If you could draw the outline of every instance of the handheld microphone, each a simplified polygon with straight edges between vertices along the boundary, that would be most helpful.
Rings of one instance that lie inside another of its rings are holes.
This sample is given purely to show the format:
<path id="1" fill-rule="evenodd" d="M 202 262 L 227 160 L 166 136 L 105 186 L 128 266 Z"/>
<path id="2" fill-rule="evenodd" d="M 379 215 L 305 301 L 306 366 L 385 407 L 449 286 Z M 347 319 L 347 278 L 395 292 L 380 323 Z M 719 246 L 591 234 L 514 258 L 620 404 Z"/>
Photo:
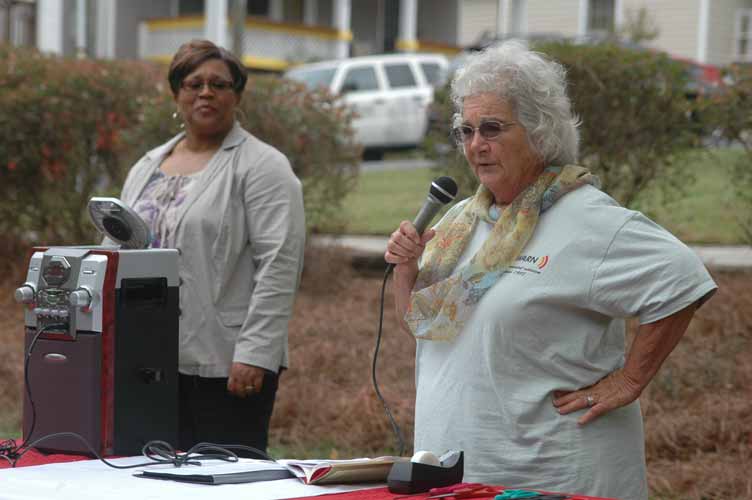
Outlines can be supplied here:
<path id="1" fill-rule="evenodd" d="M 422 235 L 427 228 L 429 224 L 443 206 L 451 202 L 456 196 L 458 191 L 458 187 L 455 181 L 451 177 L 443 176 L 432 181 L 428 195 L 417 215 L 413 223 L 419 235 Z M 388 274 L 394 269 L 394 264 L 389 263 L 386 272 Z"/>
<path id="2" fill-rule="evenodd" d="M 418 213 L 413 223 L 419 235 L 425 231 L 431 221 L 443 206 L 451 202 L 459 191 L 456 183 L 451 177 L 443 176 L 432 181 L 427 198 Z M 379 322 L 377 338 L 372 363 L 372 380 L 375 391 L 391 424 L 399 445 L 399 455 L 401 456 L 405 448 L 405 443 L 398 425 L 391 412 L 379 389 L 376 377 L 377 360 L 379 351 L 383 327 L 383 314 L 385 289 L 389 275 L 393 270 L 394 264 L 389 263 L 385 272 L 381 288 Z"/>

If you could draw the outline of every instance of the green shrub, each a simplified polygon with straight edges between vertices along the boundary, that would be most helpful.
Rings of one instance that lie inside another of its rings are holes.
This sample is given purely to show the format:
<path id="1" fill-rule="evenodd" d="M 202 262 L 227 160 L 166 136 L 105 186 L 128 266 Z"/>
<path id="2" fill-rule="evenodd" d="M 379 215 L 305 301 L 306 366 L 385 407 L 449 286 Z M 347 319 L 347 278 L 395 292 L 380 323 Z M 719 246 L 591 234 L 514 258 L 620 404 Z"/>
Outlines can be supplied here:
<path id="1" fill-rule="evenodd" d="M 613 45 L 581 46 L 559 43 L 547 43 L 535 47 L 563 64 L 567 70 L 569 94 L 576 114 L 581 118 L 580 164 L 587 166 L 602 179 L 603 189 L 625 205 L 630 205 L 641 190 L 654 183 L 665 189 L 667 196 L 676 195 L 691 180 L 684 175 L 677 159 L 678 154 L 699 145 L 699 125 L 691 119 L 693 105 L 685 96 L 686 76 L 681 65 L 672 61 L 665 55 L 627 49 Z M 446 91 L 437 93 L 436 116 L 438 125 L 430 132 L 424 147 L 430 157 L 444 157 L 439 168 L 457 175 L 462 180 L 477 185 L 477 181 L 469 174 L 462 158 L 450 146 L 449 132 L 452 110 Z M 472 190 L 463 186 L 463 192 Z"/>
<path id="2" fill-rule="evenodd" d="M 149 149 L 165 141 L 179 130 L 179 123 L 171 117 L 175 106 L 162 68 L 141 62 L 74 60 L 43 56 L 36 51 L 0 46 L 0 126 L 4 132 L 0 142 L 0 231 L 4 236 L 0 252 L 7 255 L 34 244 L 50 245 L 87 243 L 99 239 L 86 212 L 87 201 L 94 195 L 117 195 L 130 166 Z M 238 118 L 246 128 L 287 155 L 303 184 L 309 227 L 315 228 L 322 219 L 336 219 L 344 196 L 354 184 L 358 170 L 360 148 L 354 141 L 350 124 L 353 114 L 331 95 L 306 91 L 299 84 L 268 77 L 253 77 L 249 81 Z"/>
<path id="3" fill-rule="evenodd" d="M 0 54 L 0 127 L 4 131 L 0 143 L 0 227 L 6 249 L 32 242 L 44 244 L 82 243 L 92 239 L 93 227 L 84 214 L 86 205 L 92 194 L 117 182 L 121 178 L 118 159 L 124 150 L 121 131 L 137 124 L 143 96 L 155 92 L 146 67 L 137 63 L 118 63 L 48 58 L 30 50 L 4 48 Z"/>

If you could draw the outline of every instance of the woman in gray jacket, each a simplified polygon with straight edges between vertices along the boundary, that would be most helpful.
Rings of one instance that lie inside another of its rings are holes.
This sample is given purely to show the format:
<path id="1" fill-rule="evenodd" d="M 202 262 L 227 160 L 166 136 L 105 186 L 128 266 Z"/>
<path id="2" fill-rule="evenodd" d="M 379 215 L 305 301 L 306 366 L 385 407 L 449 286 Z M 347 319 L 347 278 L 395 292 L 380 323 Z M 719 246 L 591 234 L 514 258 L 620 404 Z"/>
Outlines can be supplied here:
<path id="1" fill-rule="evenodd" d="M 301 185 L 283 154 L 246 132 L 234 119 L 247 79 L 244 67 L 231 53 L 206 40 L 195 40 L 180 47 L 170 65 L 168 79 L 177 107 L 175 117 L 183 121 L 185 131 L 147 154 L 130 170 L 121 196 L 149 225 L 154 236 L 152 247 L 177 248 L 180 252 L 180 352 L 179 357 L 180 419 L 180 447 L 184 450 L 199 442 L 248 445 L 265 451 L 279 372 L 288 364 L 287 332 L 303 261 L 305 225 Z"/>

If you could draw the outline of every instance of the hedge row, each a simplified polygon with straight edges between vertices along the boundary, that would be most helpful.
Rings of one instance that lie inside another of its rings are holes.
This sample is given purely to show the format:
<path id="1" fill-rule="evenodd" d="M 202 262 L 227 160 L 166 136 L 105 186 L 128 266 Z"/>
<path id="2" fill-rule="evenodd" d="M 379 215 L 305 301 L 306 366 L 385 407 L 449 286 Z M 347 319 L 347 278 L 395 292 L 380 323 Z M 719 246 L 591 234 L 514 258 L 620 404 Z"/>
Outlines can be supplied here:
<path id="1" fill-rule="evenodd" d="M 34 244 L 78 244 L 95 242 L 98 238 L 86 212 L 87 201 L 94 195 L 117 195 L 129 168 L 143 153 L 166 140 L 179 130 L 179 123 L 171 117 L 176 107 L 165 81 L 165 68 L 140 62 L 75 60 L 43 56 L 32 50 L 6 47 L 0 47 L 0 126 L 4 133 L 0 139 L 0 232 L 3 236 L 3 254 Z M 314 227 L 324 218 L 337 218 L 341 201 L 356 179 L 360 152 L 350 127 L 352 114 L 338 101 L 328 94 L 307 91 L 297 84 L 270 77 L 252 77 L 243 96 L 240 121 L 248 130 L 286 153 L 303 184 L 309 226 Z"/>

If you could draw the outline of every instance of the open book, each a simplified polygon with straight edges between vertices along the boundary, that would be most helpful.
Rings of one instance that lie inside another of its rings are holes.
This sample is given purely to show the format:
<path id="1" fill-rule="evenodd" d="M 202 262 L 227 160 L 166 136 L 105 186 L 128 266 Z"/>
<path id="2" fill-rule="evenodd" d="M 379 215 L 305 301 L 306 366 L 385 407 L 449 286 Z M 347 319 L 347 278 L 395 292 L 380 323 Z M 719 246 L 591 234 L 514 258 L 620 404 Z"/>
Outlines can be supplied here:
<path id="1" fill-rule="evenodd" d="M 347 460 L 277 460 L 286 467 L 297 477 L 303 480 L 306 484 L 319 485 L 376 482 L 385 482 L 393 464 L 399 461 L 410 461 L 405 457 L 384 456 L 376 458 L 363 458 Z"/>

